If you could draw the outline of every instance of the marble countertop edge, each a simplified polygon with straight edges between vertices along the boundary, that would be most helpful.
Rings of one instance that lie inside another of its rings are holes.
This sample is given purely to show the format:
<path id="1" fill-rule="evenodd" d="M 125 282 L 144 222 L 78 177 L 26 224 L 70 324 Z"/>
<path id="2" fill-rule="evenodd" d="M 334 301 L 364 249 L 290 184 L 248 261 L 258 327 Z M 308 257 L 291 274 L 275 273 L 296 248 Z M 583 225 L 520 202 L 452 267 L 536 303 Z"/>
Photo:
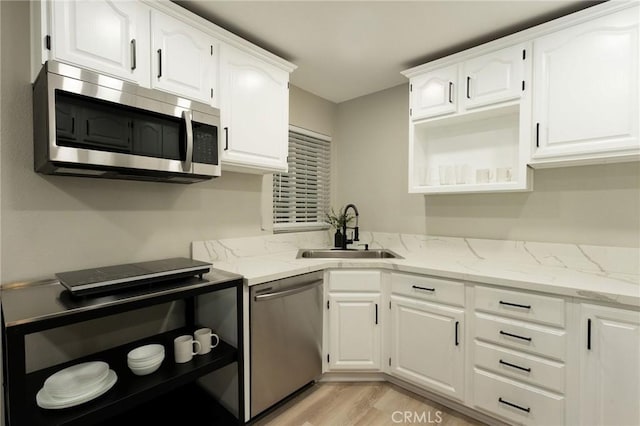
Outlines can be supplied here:
<path id="1" fill-rule="evenodd" d="M 371 268 L 453 279 L 475 284 L 491 285 L 577 298 L 587 300 L 640 307 L 640 287 L 638 276 L 630 275 L 621 280 L 579 271 L 539 266 L 535 267 L 514 264 L 511 268 L 497 267 L 488 262 L 480 260 L 475 261 L 450 259 L 446 266 L 436 267 L 417 260 L 403 259 L 296 259 L 293 252 L 283 252 L 277 254 L 249 257 L 227 262 L 213 262 L 215 268 L 237 273 L 244 276 L 245 285 L 251 286 L 302 274 L 329 269 L 348 269 Z M 473 272 L 470 268 L 478 269 Z"/>

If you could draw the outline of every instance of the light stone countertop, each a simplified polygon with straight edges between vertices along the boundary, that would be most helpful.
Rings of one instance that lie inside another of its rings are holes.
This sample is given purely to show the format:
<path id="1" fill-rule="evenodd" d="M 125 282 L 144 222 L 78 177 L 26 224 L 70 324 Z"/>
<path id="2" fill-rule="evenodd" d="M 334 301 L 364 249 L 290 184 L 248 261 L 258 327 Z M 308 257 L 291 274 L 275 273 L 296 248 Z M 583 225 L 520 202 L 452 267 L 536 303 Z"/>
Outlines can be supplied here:
<path id="1" fill-rule="evenodd" d="M 370 232 L 361 232 L 360 243 L 368 243 L 370 248 L 387 248 L 404 257 L 403 259 L 296 259 L 298 249 L 328 248 L 332 246 L 332 238 L 329 232 L 317 231 L 220 240 L 196 241 L 192 242 L 192 258 L 211 262 L 215 268 L 244 275 L 245 283 L 249 286 L 309 272 L 333 268 L 378 268 L 395 271 L 420 274 L 502 286 L 511 288 L 542 292 L 597 301 L 640 307 L 640 250 L 636 248 L 610 247 L 572 244 L 495 240 Z"/>

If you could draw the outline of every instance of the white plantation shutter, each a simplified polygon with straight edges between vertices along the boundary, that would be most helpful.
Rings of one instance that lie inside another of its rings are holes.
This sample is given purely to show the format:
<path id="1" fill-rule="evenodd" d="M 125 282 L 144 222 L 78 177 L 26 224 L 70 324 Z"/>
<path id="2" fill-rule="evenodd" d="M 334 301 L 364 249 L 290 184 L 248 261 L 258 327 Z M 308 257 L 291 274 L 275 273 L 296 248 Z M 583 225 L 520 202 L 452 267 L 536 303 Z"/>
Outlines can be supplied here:
<path id="1" fill-rule="evenodd" d="M 296 127 L 290 125 L 289 136 L 288 173 L 273 174 L 273 209 L 274 231 L 280 231 L 308 229 L 320 229 L 329 227 L 325 222 L 325 214 L 329 207 L 330 199 L 330 138 L 320 134 Z"/>

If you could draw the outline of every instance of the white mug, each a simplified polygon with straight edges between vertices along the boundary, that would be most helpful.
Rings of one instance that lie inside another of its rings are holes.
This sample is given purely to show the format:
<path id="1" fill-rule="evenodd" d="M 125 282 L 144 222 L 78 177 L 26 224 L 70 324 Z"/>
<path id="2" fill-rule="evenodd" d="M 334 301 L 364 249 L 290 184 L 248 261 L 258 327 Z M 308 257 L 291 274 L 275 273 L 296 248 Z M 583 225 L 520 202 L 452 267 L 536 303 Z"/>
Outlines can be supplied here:
<path id="1" fill-rule="evenodd" d="M 455 183 L 458 184 L 467 184 L 468 182 L 469 167 L 468 164 L 456 164 L 455 167 Z"/>
<path id="2" fill-rule="evenodd" d="M 174 339 L 174 347 L 175 363 L 184 363 L 188 362 L 192 360 L 193 356 L 197 354 L 201 348 L 201 344 L 198 340 L 193 340 L 192 336 L 188 335 L 183 335 Z M 194 352 L 194 344 L 197 348 Z"/>
<path id="3" fill-rule="evenodd" d="M 197 352 L 197 354 L 201 355 L 209 353 L 211 349 L 216 347 L 219 343 L 219 337 L 209 328 L 202 328 L 194 331 L 194 337 L 196 341 L 200 344 L 200 348 Z M 215 343 L 212 344 L 212 339 L 215 339 Z"/>
<path id="4" fill-rule="evenodd" d="M 439 165 L 439 178 L 440 185 L 450 185 L 455 184 L 456 177 L 455 174 L 455 165 Z"/>
<path id="5" fill-rule="evenodd" d="M 497 182 L 508 182 L 512 180 L 512 170 L 509 166 L 504 168 L 497 168 L 496 171 L 496 178 Z"/>
<path id="6" fill-rule="evenodd" d="M 476 170 L 476 183 L 488 183 L 491 181 L 492 175 L 491 170 L 489 169 L 480 169 Z"/>

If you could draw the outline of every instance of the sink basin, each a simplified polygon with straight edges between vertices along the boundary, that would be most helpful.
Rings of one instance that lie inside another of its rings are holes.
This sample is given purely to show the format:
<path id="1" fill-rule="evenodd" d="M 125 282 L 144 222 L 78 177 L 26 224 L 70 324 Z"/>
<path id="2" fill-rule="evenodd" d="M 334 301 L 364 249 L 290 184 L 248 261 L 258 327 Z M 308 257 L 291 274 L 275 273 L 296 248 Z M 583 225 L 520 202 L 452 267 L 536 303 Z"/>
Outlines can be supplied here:
<path id="1" fill-rule="evenodd" d="M 390 250 L 386 249 L 356 250 L 326 249 L 300 249 L 297 254 L 297 258 L 323 258 L 346 259 L 403 259 L 403 257 Z"/>

